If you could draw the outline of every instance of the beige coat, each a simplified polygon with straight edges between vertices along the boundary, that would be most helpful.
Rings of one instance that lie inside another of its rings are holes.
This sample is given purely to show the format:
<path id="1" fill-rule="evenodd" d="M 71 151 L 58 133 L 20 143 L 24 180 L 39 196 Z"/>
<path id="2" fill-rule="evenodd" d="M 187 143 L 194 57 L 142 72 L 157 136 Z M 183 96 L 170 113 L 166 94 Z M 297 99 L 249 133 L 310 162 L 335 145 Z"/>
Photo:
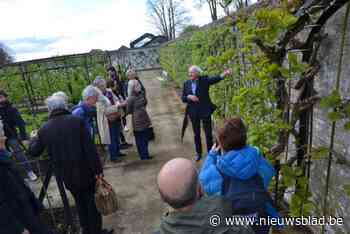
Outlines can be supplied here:
<path id="1" fill-rule="evenodd" d="M 100 134 L 101 140 L 101 144 L 107 145 L 111 144 L 111 139 L 110 135 L 109 126 L 108 120 L 105 114 L 105 111 L 108 106 L 110 106 L 110 102 L 109 102 L 108 98 L 103 95 L 100 95 L 100 99 L 99 100 L 96 104 L 97 116 L 97 121 L 98 129 Z"/>

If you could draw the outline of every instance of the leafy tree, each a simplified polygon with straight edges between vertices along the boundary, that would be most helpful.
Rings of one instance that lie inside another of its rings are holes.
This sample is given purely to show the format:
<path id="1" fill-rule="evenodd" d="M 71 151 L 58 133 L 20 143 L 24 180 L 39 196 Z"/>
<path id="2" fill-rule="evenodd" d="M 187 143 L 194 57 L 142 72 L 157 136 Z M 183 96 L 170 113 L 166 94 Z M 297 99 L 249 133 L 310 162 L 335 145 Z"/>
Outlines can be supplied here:
<path id="1" fill-rule="evenodd" d="M 175 39 L 176 33 L 180 30 L 190 21 L 190 17 L 188 15 L 188 11 L 182 6 L 183 0 L 148 0 L 146 4 L 148 9 L 149 18 L 151 19 L 151 23 L 158 29 L 161 34 L 165 36 L 170 40 Z"/>
<path id="2" fill-rule="evenodd" d="M 207 4 L 209 7 L 211 15 L 212 21 L 216 21 L 218 18 L 218 10 L 220 6 L 225 12 L 227 16 L 228 15 L 230 14 L 230 8 L 232 8 L 235 10 L 244 8 L 250 5 L 251 1 L 249 0 L 197 0 L 197 5 L 200 9 L 204 4 Z"/>
<path id="3" fill-rule="evenodd" d="M 200 27 L 196 25 L 189 25 L 187 26 L 186 26 L 180 34 L 180 36 L 190 33 L 194 32 L 200 29 Z"/>
<path id="4" fill-rule="evenodd" d="M 14 59 L 10 54 L 8 49 L 4 44 L 0 43 L 0 65 L 1 65 L 13 62 Z"/>
<path id="5" fill-rule="evenodd" d="M 218 13 L 217 8 L 218 10 L 218 5 L 223 1 L 219 0 L 198 0 L 198 7 L 201 8 L 204 4 L 208 4 L 209 7 L 212 20 L 212 21 L 216 21 L 218 18 Z"/>

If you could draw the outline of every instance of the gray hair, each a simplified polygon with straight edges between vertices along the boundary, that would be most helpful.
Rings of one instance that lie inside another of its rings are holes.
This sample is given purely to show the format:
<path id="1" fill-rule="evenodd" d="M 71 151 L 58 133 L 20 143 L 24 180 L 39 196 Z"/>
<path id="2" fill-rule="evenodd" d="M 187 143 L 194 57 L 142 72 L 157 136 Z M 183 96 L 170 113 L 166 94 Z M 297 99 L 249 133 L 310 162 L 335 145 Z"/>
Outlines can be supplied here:
<path id="1" fill-rule="evenodd" d="M 106 88 L 106 80 L 101 76 L 97 76 L 93 82 L 92 85 L 96 87 L 101 89 L 102 88 Z"/>
<path id="2" fill-rule="evenodd" d="M 189 71 L 192 72 L 196 73 L 197 74 L 201 74 L 203 71 L 200 67 L 196 65 L 193 65 L 189 67 Z"/>
<path id="3" fill-rule="evenodd" d="M 61 96 L 55 95 L 56 96 L 51 96 L 47 98 L 45 102 L 47 106 L 49 112 L 51 112 L 58 109 L 63 109 L 67 110 L 68 108 L 66 100 Z"/>
<path id="4" fill-rule="evenodd" d="M 66 93 L 62 91 L 59 91 L 54 93 L 53 92 L 52 96 L 57 96 L 62 98 L 67 102 L 68 102 L 68 98 L 69 99 Z"/>
<path id="5" fill-rule="evenodd" d="M 126 73 L 127 77 L 131 77 L 130 76 L 134 78 L 137 76 L 137 72 L 133 69 L 129 69 Z"/>
<path id="6" fill-rule="evenodd" d="M 89 97 L 99 97 L 100 95 L 100 91 L 95 87 L 91 85 L 87 86 L 83 91 L 82 94 L 82 98 L 85 102 Z"/>
<path id="7" fill-rule="evenodd" d="M 128 96 L 132 96 L 133 95 L 136 93 L 137 93 L 141 92 L 142 88 L 138 80 L 129 80 L 128 85 Z"/>

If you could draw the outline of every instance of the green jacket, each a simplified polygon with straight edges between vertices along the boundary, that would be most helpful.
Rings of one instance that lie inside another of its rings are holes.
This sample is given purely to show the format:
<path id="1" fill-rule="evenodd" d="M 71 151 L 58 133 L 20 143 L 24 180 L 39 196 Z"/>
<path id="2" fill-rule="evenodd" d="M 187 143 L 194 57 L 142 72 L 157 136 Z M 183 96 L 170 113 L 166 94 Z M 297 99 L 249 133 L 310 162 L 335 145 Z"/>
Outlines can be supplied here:
<path id="1" fill-rule="evenodd" d="M 160 234 L 229 234 L 254 234 L 253 230 L 249 227 L 245 226 L 230 226 L 220 225 L 216 227 L 211 226 L 209 221 L 211 216 L 218 215 L 222 218 L 232 216 L 232 211 L 231 202 L 227 201 L 223 197 L 215 196 L 209 197 L 204 197 L 197 201 L 192 210 L 188 212 L 178 212 L 176 211 L 168 213 L 162 217 L 161 221 L 160 230 Z"/>

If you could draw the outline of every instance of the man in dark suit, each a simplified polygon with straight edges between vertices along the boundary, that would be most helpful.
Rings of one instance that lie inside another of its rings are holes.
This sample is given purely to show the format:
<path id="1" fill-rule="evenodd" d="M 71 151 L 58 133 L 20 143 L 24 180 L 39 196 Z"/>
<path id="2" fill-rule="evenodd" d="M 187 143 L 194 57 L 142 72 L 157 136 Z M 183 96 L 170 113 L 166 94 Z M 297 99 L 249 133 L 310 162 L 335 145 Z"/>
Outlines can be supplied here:
<path id="1" fill-rule="evenodd" d="M 191 66 L 189 69 L 189 79 L 184 83 L 182 99 L 184 103 L 187 103 L 186 112 L 186 118 L 188 115 L 191 121 L 194 133 L 195 146 L 197 154 L 195 160 L 198 161 L 202 158 L 201 129 L 201 122 L 202 122 L 204 130 L 206 136 L 206 140 L 208 152 L 211 148 L 213 144 L 212 129 L 211 114 L 215 111 L 216 107 L 212 102 L 210 98 L 209 91 L 210 86 L 215 84 L 221 81 L 227 76 L 232 75 L 232 70 L 230 69 L 225 70 L 220 76 L 210 78 L 206 76 L 202 76 L 200 75 L 202 71 L 198 66 Z"/>

